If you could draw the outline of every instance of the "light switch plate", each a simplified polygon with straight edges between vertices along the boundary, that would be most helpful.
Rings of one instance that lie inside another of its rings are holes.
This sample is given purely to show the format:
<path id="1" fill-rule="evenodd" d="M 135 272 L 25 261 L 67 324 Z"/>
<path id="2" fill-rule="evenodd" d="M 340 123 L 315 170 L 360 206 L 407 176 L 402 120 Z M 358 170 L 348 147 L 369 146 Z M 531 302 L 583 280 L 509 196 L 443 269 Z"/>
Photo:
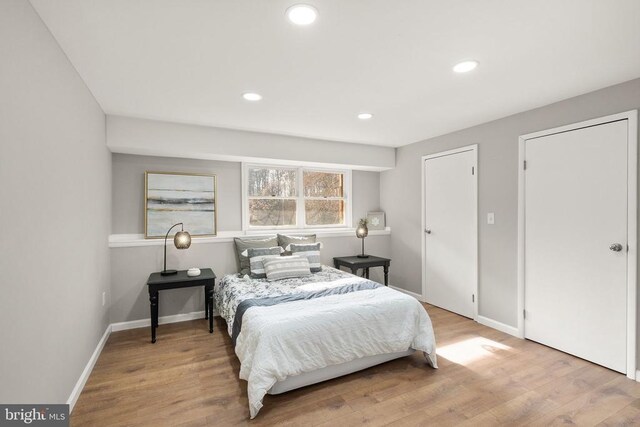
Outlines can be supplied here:
<path id="1" fill-rule="evenodd" d="M 494 214 L 493 212 L 487 214 L 487 224 L 493 225 L 495 223 L 495 219 Z"/>

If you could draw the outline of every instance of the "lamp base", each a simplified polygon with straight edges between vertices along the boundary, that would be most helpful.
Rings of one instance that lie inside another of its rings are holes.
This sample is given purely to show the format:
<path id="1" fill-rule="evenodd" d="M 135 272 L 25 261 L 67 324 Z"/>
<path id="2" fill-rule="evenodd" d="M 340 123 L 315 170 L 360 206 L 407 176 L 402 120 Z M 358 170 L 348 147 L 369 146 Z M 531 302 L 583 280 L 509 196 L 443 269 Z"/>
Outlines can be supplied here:
<path id="1" fill-rule="evenodd" d="M 162 277 L 163 276 L 167 276 L 177 274 L 177 270 L 165 270 L 161 272 Z"/>
<path id="2" fill-rule="evenodd" d="M 363 254 L 359 254 L 358 253 L 357 258 L 369 258 L 369 255 Z"/>

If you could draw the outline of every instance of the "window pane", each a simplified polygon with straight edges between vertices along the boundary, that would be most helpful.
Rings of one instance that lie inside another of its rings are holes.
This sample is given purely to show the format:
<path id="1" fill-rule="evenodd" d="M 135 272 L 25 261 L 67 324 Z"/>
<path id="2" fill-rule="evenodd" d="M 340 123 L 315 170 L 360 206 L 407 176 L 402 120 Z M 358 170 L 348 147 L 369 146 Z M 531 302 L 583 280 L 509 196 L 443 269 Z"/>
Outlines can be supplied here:
<path id="1" fill-rule="evenodd" d="M 249 202 L 250 226 L 281 226 L 296 225 L 296 201 L 289 199 L 251 199 Z"/>
<path id="2" fill-rule="evenodd" d="M 305 200 L 305 220 L 307 225 L 341 225 L 345 223 L 344 200 Z"/>
<path id="3" fill-rule="evenodd" d="M 343 191 L 343 173 L 334 173 L 305 171 L 303 180 L 304 184 L 304 195 L 307 197 L 343 197 L 344 192 Z"/>
<path id="4" fill-rule="evenodd" d="M 291 197 L 296 197 L 296 179 L 297 171 L 289 169 L 263 168 L 250 168 L 248 175 L 248 194 L 251 196 Z"/>

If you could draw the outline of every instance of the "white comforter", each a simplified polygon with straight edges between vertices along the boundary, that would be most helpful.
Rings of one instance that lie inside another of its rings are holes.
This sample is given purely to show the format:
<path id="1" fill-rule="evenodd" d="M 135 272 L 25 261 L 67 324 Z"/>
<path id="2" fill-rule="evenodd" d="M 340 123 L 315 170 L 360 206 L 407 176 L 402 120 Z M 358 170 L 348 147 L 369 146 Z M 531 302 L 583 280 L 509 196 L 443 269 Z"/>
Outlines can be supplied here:
<path id="1" fill-rule="evenodd" d="M 248 381 L 248 394 L 251 419 L 261 410 L 263 397 L 277 381 L 282 381 L 288 377 L 368 356 L 405 351 L 410 348 L 423 351 L 428 361 L 433 367 L 437 367 L 434 336 L 431 321 L 422 305 L 412 297 L 385 287 L 358 291 L 347 294 L 328 296 L 311 300 L 294 301 L 271 306 L 257 306 L 249 308 L 243 316 L 242 330 L 238 336 L 235 351 L 241 363 L 240 378 Z"/>

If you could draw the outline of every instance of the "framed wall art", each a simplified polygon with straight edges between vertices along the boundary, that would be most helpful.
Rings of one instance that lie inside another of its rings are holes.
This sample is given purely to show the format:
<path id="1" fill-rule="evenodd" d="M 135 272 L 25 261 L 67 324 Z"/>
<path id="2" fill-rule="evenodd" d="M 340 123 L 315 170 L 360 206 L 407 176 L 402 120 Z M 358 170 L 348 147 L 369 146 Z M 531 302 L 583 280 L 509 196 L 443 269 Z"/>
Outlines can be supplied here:
<path id="1" fill-rule="evenodd" d="M 183 228 L 193 236 L 215 236 L 217 232 L 217 184 L 216 175 L 179 173 L 171 172 L 147 172 L 145 174 L 145 197 L 144 204 L 145 226 L 145 238 L 164 238 L 171 226 L 177 223 L 184 223 Z"/>
<path id="2" fill-rule="evenodd" d="M 385 212 L 367 212 L 368 228 L 370 230 L 384 230 L 386 226 L 385 223 Z"/>

